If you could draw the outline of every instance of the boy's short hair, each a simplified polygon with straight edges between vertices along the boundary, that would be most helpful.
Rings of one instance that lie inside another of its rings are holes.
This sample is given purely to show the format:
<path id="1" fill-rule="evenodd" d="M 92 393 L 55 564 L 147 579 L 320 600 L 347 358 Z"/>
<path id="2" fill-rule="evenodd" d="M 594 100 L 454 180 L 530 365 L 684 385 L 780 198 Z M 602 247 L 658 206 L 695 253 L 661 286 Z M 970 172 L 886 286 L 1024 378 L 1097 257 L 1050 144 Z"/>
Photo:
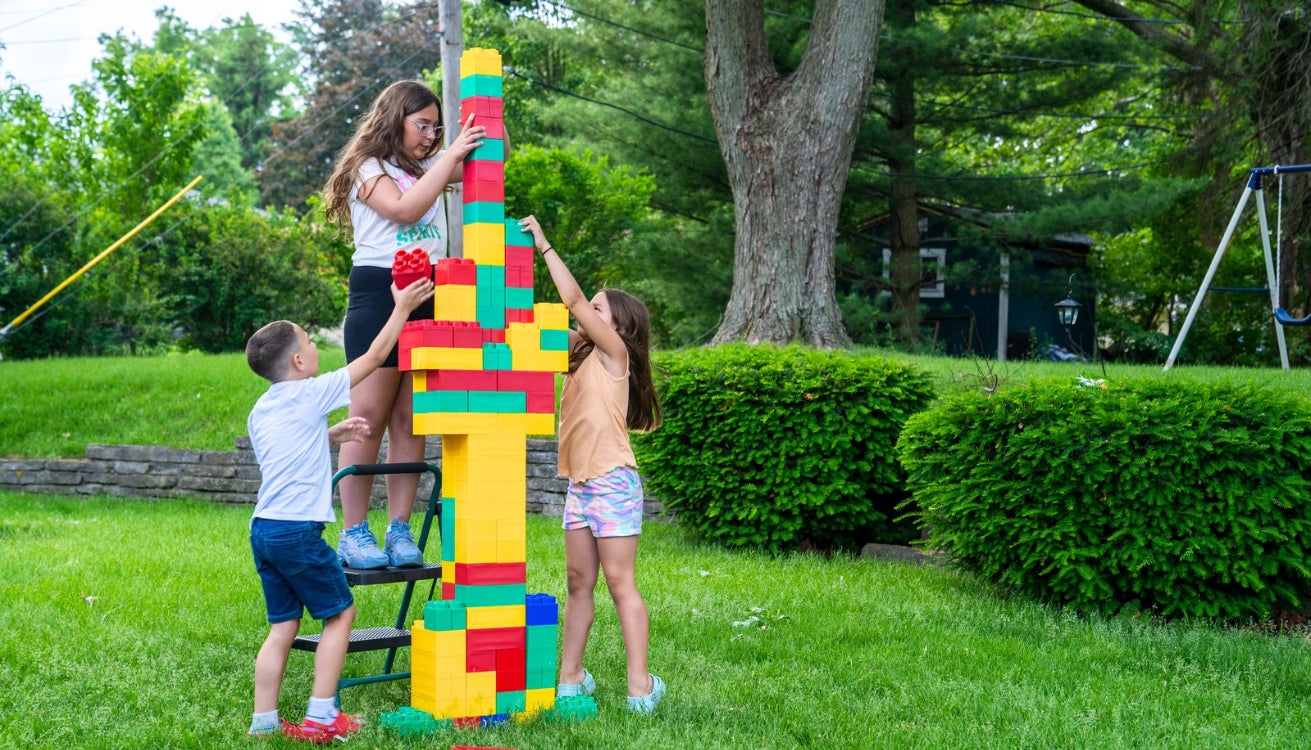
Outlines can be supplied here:
<path id="1" fill-rule="evenodd" d="M 246 344 L 246 355 L 249 366 L 257 374 L 272 382 L 278 382 L 285 377 L 290 356 L 298 350 L 299 343 L 295 324 L 285 320 L 280 320 L 265 325 L 252 335 Z"/>

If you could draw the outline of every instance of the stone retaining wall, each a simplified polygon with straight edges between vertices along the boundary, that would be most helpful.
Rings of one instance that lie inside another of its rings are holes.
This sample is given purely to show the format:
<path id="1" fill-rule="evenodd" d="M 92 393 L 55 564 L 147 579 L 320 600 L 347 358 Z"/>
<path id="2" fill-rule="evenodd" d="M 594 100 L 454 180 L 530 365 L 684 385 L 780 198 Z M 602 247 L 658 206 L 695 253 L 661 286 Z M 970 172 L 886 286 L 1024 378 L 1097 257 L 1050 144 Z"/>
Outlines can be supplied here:
<path id="1" fill-rule="evenodd" d="M 23 492 L 66 495 L 109 495 L 145 498 L 197 498 L 223 503 L 254 505 L 261 476 L 247 437 L 237 438 L 234 451 L 195 451 L 152 446 L 87 445 L 85 459 L 0 459 L 0 489 Z M 561 515 L 567 481 L 556 476 L 557 448 L 554 440 L 527 440 L 527 510 L 531 513 Z M 432 489 L 433 476 L 426 473 L 421 480 L 416 511 L 423 511 Z M 425 460 L 441 466 L 441 442 L 439 437 L 428 437 Z M 374 484 L 372 506 L 385 508 L 385 482 L 379 478 Z M 646 515 L 658 515 L 662 505 L 648 496 Z"/>

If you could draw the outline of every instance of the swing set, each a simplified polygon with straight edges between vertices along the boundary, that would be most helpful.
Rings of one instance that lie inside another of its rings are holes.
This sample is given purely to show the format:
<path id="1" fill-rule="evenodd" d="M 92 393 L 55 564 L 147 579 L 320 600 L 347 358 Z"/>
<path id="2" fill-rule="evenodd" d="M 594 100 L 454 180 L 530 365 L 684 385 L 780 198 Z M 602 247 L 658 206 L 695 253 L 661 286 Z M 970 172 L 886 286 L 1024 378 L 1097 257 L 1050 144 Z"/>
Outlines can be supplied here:
<path id="1" fill-rule="evenodd" d="M 1279 188 L 1275 245 L 1277 250 L 1281 243 L 1283 183 L 1282 174 L 1311 172 L 1311 164 L 1305 165 L 1261 167 L 1250 169 L 1248 182 L 1209 266 L 1164 366 L 1165 371 L 1169 371 L 1176 361 L 1186 336 L 1208 291 L 1269 291 L 1273 318 L 1277 323 L 1275 330 L 1283 371 L 1290 369 L 1284 326 L 1311 326 L 1311 314 L 1303 318 L 1294 318 L 1279 304 L 1280 289 L 1275 251 L 1272 251 L 1264 194 L 1263 178 L 1270 176 L 1278 177 Z M 1257 211 L 1267 277 L 1267 290 L 1235 290 L 1210 287 L 1221 260 L 1229 246 L 1246 205 L 1254 194 L 1256 198 Z"/>

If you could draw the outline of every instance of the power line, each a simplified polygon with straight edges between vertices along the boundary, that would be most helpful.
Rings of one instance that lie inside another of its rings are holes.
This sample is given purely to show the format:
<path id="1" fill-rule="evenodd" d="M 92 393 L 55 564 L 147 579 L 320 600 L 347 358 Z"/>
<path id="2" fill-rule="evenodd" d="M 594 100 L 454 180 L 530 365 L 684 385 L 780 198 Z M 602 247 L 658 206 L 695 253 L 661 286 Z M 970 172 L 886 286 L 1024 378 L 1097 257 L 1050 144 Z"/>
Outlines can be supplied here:
<path id="1" fill-rule="evenodd" d="M 609 25 L 649 38 L 699 53 L 703 53 L 705 48 L 693 46 L 613 21 L 591 13 L 579 10 L 556 0 L 551 0 L 550 4 L 563 8 L 573 14 L 588 18 L 603 24 Z"/>
<path id="2" fill-rule="evenodd" d="M 900 177 L 919 180 L 940 181 L 954 181 L 1005 182 L 1094 177 L 1112 177 L 1119 173 L 1139 170 L 1162 163 L 1168 163 L 1168 158 L 1133 164 L 1074 172 L 1031 175 L 937 175 L 919 173 L 896 173 L 873 169 L 862 164 L 853 165 L 854 170 L 884 177 Z"/>
<path id="3" fill-rule="evenodd" d="M 513 76 L 534 85 L 601 106 L 617 110 L 655 127 L 699 140 L 717 144 L 717 139 L 688 131 L 654 120 L 619 105 L 594 99 L 575 93 L 554 85 L 533 79 L 520 73 L 515 68 L 507 68 L 508 72 Z"/>

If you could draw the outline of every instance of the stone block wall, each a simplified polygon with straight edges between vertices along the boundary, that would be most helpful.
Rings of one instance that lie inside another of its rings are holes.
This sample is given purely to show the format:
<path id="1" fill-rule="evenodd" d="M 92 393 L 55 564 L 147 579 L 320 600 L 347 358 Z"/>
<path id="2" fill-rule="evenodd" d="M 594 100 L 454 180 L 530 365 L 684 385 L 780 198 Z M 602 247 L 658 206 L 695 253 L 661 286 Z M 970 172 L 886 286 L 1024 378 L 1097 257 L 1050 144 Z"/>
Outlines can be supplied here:
<path id="1" fill-rule="evenodd" d="M 199 451 L 150 446 L 88 444 L 84 459 L 22 459 L 0 458 L 0 490 L 73 496 L 106 495 L 143 498 L 197 498 L 222 503 L 255 505 L 261 475 L 247 436 L 236 439 L 234 451 Z M 562 513 L 567 481 L 556 476 L 557 448 L 555 440 L 529 439 L 527 446 L 527 512 L 558 516 Z M 415 512 L 423 512 L 432 490 L 433 476 L 430 472 L 421 477 Z M 426 443 L 425 460 L 441 467 L 441 438 L 429 436 Z M 386 501 L 384 477 L 376 477 L 370 505 L 385 508 Z M 646 516 L 660 515 L 663 505 L 648 495 L 645 511 Z M 335 448 L 332 463 L 338 465 Z"/>

